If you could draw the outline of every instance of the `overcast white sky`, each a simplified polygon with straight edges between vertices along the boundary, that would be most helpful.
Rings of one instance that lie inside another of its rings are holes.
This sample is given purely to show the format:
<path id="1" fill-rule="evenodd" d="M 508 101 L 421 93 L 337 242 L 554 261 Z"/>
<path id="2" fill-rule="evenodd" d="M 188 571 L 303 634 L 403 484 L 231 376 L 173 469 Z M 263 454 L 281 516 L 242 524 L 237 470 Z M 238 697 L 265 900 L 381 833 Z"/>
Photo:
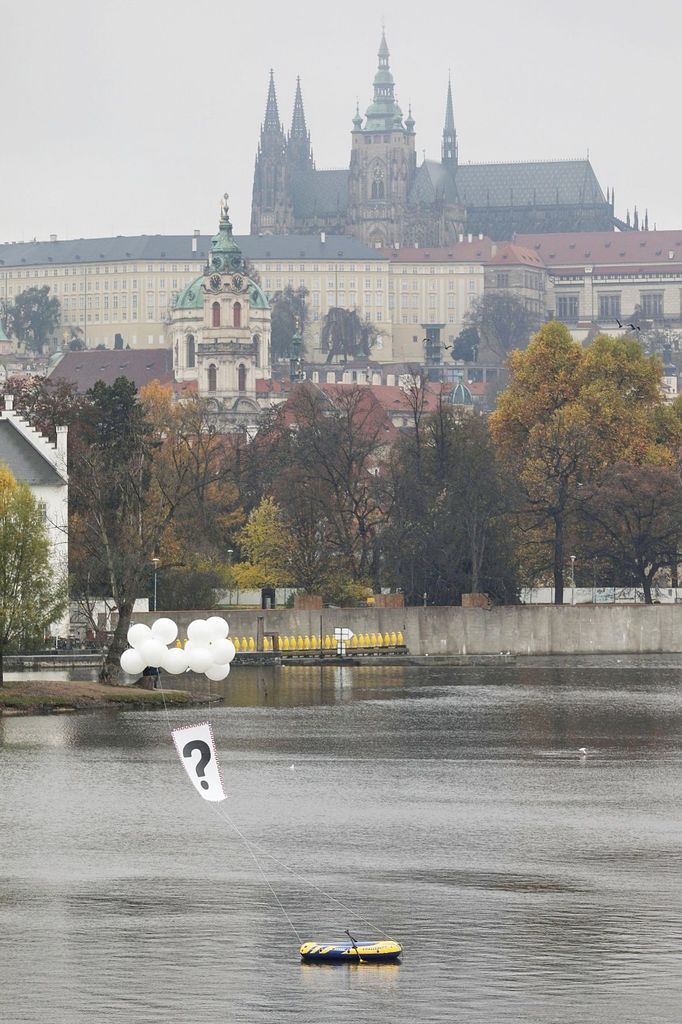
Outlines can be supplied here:
<path id="1" fill-rule="evenodd" d="M 248 233 L 254 157 L 265 106 L 269 68 L 274 67 L 280 116 L 289 127 L 297 73 L 301 76 L 304 104 L 318 168 L 347 167 L 356 96 L 363 112 L 371 97 L 383 16 L 398 99 L 406 113 L 410 100 L 416 122 L 418 153 L 439 159 L 448 70 L 451 74 L 461 161 L 506 161 L 590 156 L 602 186 L 615 185 L 618 214 L 637 204 L 660 229 L 682 227 L 679 124 L 680 7 L 677 0 L 651 0 L 643 7 L 627 0 L 517 0 L 485 0 L 479 3 L 349 0 L 323 5 L 319 0 L 193 3 L 189 0 L 29 0 L 24 3 L 1 1 L 0 18 L 3 146 L 0 161 L 0 241 L 125 234 L 210 232 L 216 228 L 220 195 L 228 190 L 236 232 Z"/>

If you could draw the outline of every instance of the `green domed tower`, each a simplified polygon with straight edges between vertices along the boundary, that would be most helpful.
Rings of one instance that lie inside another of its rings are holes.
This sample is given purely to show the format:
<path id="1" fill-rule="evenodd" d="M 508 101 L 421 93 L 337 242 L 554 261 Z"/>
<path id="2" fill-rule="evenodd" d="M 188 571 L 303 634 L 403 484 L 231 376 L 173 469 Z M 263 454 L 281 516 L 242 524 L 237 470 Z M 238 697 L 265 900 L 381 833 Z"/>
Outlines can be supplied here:
<path id="1" fill-rule="evenodd" d="M 212 240 L 210 253 L 202 275 L 188 285 L 178 297 L 173 310 L 170 327 L 176 379 L 184 383 L 196 381 L 199 396 L 215 399 L 217 411 L 253 417 L 259 410 L 257 381 L 270 379 L 270 307 L 259 285 L 247 275 L 244 257 L 234 238 L 225 194 L 221 207 L 219 230 Z"/>
<path id="2" fill-rule="evenodd" d="M 373 101 L 367 109 L 364 126 L 358 114 L 353 120 L 352 143 L 349 182 L 349 219 L 354 227 L 353 234 L 372 246 L 391 246 L 404 243 L 404 224 L 407 212 L 408 196 L 416 170 L 414 121 L 411 116 L 404 123 L 402 111 L 396 100 L 394 80 L 389 65 L 389 51 L 383 30 L 378 55 L 378 68 L 375 75 Z"/>

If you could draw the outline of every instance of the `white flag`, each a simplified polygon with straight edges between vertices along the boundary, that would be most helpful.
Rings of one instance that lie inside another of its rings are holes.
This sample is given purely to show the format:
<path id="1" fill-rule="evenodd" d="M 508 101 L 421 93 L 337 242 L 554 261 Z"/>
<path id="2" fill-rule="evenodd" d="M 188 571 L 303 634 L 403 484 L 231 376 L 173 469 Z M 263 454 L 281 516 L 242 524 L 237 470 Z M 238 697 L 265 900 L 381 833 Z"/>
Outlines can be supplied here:
<path id="1" fill-rule="evenodd" d="M 220 774 L 210 722 L 172 730 L 173 739 L 179 756 L 190 778 L 198 792 L 204 799 L 216 802 L 226 799 Z"/>

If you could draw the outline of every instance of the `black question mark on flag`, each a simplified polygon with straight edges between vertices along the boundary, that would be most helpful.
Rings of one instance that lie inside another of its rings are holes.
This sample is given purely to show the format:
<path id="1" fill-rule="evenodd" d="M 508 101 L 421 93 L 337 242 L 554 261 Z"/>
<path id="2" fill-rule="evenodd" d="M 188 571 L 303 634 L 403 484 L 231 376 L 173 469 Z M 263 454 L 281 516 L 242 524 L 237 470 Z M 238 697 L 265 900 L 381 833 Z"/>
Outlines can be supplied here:
<path id="1" fill-rule="evenodd" d="M 211 751 L 208 743 L 202 740 L 192 740 L 183 747 L 183 757 L 191 757 L 195 750 L 199 751 L 201 756 L 194 766 L 198 777 L 202 779 L 200 784 L 203 789 L 209 789 L 209 783 L 202 778 L 205 774 L 205 769 L 211 758 Z"/>

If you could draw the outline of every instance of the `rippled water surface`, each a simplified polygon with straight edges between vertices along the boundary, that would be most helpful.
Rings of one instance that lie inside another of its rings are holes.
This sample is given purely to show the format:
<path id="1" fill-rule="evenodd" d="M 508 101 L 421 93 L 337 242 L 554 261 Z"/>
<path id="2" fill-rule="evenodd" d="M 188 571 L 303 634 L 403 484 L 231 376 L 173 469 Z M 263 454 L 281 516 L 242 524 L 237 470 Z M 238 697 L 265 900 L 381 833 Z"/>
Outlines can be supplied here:
<path id="1" fill-rule="evenodd" d="M 223 706 L 169 713 L 171 726 L 211 719 L 229 800 L 218 807 L 201 801 L 176 758 L 163 712 L 115 712 L 0 719 L 0 1018 L 4 1024 L 114 1024 L 248 1022 L 415 1024 L 422 1022 L 677 1024 L 682 1018 L 682 669 L 679 661 L 650 658 L 637 661 L 532 662 L 495 668 L 238 669 L 228 678 Z M 341 940 L 344 928 L 378 938 L 371 925 L 400 939 L 406 951 L 400 966 L 301 966 L 298 939 Z"/>

